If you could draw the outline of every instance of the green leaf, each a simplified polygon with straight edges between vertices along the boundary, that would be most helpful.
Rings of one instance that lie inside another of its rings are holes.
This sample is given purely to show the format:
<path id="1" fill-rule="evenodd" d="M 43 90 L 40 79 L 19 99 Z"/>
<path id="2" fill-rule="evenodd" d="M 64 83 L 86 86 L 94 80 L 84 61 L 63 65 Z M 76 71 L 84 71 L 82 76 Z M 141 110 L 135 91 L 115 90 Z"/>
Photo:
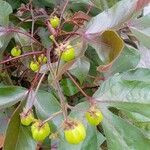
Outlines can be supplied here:
<path id="1" fill-rule="evenodd" d="M 73 82 L 69 79 L 62 79 L 61 81 L 61 85 L 63 92 L 66 96 L 71 96 L 77 93 L 78 93 L 79 90 L 78 89 Z"/>
<path id="2" fill-rule="evenodd" d="M 0 109 L 3 108 L 9 107 L 20 101 L 24 99 L 27 93 L 27 90 L 21 87 L 13 86 L 3 86 L 1 87 L 0 88 Z"/>
<path id="3" fill-rule="evenodd" d="M 9 16 L 12 12 L 12 7 L 9 5 L 10 4 L 2 0 L 0 0 L 0 25 L 3 26 L 7 26 L 9 22 Z"/>
<path id="4" fill-rule="evenodd" d="M 143 132 L 136 127 L 113 114 L 106 109 L 105 111 L 103 108 L 104 118 L 103 123 L 102 123 L 105 134 L 107 139 L 108 149 L 114 150 L 118 150 L 122 149 L 124 150 L 126 149 L 131 150 L 129 149 L 136 150 L 140 150 L 144 148 L 145 150 L 149 150 L 150 145 L 150 141 Z"/>
<path id="5" fill-rule="evenodd" d="M 148 91 L 150 90 L 150 84 L 146 82 L 140 81 L 138 81 L 124 80 L 120 74 L 118 74 L 120 73 L 116 74 L 112 77 L 108 79 L 108 80 L 104 82 L 94 95 L 94 97 L 98 99 L 100 101 L 107 100 L 113 103 L 114 102 L 126 102 L 135 103 L 150 104 L 150 96 Z M 143 77 L 144 79 L 144 76 Z"/>
<path id="6" fill-rule="evenodd" d="M 69 116 L 71 117 L 79 120 L 82 121 L 82 122 L 86 128 L 87 135 L 85 140 L 79 144 L 77 145 L 69 144 L 69 143 L 65 141 L 63 133 L 61 134 L 62 138 L 60 144 L 58 148 L 58 150 L 67 150 L 65 149 L 74 150 L 91 150 L 91 149 L 95 150 L 99 150 L 100 146 L 104 141 L 105 139 L 101 133 L 97 131 L 96 127 L 88 125 L 84 115 L 86 110 L 87 110 L 89 106 L 87 102 L 83 102 L 76 105 L 76 106 Z"/>
<path id="7" fill-rule="evenodd" d="M 141 56 L 140 61 L 137 67 L 141 68 L 139 67 L 144 68 L 150 68 L 150 49 L 147 48 L 140 44 L 138 48 L 140 53 L 140 58 Z"/>
<path id="8" fill-rule="evenodd" d="M 19 8 L 22 2 L 21 0 L 14 0 L 16 1 L 8 0 L 4 0 L 6 1 L 10 4 L 13 9 L 15 9 Z"/>
<path id="9" fill-rule="evenodd" d="M 81 85 L 82 85 L 82 84 L 86 78 L 90 68 L 90 64 L 87 58 L 83 57 L 81 58 L 79 58 L 73 65 L 70 69 L 69 72 L 73 75 L 79 80 Z"/>
<path id="10" fill-rule="evenodd" d="M 0 110 L 0 134 L 4 134 L 6 130 L 7 126 L 7 125 L 12 114 L 14 110 L 14 108 L 6 108 L 8 109 L 4 109 Z"/>
<path id="11" fill-rule="evenodd" d="M 70 0 L 70 2 L 75 3 L 82 3 L 89 4 L 90 0 L 79 0 L 81 1 L 77 0 Z"/>
<path id="12" fill-rule="evenodd" d="M 150 42 L 150 28 L 149 28 L 142 30 L 139 29 L 134 27 L 130 27 L 130 28 L 132 32 L 141 43 L 146 47 L 150 49 L 149 40 Z"/>
<path id="13" fill-rule="evenodd" d="M 150 69 L 142 68 L 136 68 L 138 69 L 131 70 L 127 72 L 123 73 L 121 78 L 124 80 L 133 81 L 141 81 L 146 83 L 150 83 Z"/>
<path id="14" fill-rule="evenodd" d="M 9 33 L 7 32 L 7 28 L 3 27 L 0 27 L 0 51 L 1 49 L 0 53 L 1 55 L 1 51 L 2 53 L 7 46 L 9 42 L 13 36 L 13 33 Z"/>
<path id="15" fill-rule="evenodd" d="M 20 120 L 20 113 L 22 112 L 22 108 L 23 108 L 21 104 L 21 106 L 19 105 L 18 107 L 11 118 L 11 119 L 8 126 L 7 130 L 4 144 L 4 148 L 2 149 L 7 150 L 12 150 L 13 147 L 13 150 L 30 150 L 28 149 L 35 150 L 36 148 L 36 143 L 33 139 L 31 135 L 30 127 L 25 127 L 21 125 Z"/>
<path id="16" fill-rule="evenodd" d="M 115 150 L 126 149 L 141 150 L 143 146 L 145 148 L 144 149 L 148 150 L 150 145 L 149 133 L 147 133 L 140 129 L 132 125 L 131 118 L 125 118 L 127 121 L 124 120 L 111 113 L 108 109 L 111 107 L 115 107 L 121 111 L 126 112 L 131 115 L 132 115 L 132 119 L 140 119 L 142 122 L 141 117 L 146 119 L 147 122 L 150 118 L 150 98 L 149 93 L 150 87 L 150 83 L 148 78 L 150 78 L 149 70 L 147 69 L 143 69 L 139 68 L 139 69 L 129 71 L 125 73 L 121 74 L 115 74 L 115 75 L 104 82 L 94 95 L 94 97 L 99 105 L 104 116 L 104 119 L 102 123 L 103 127 L 105 133 L 108 146 L 108 149 Z"/>
<path id="17" fill-rule="evenodd" d="M 85 54 L 85 56 L 89 59 L 90 63 L 90 67 L 89 74 L 91 75 L 95 75 L 95 77 L 97 73 L 98 73 L 96 69 L 97 69 L 98 66 L 103 64 L 103 63 L 99 57 L 96 51 L 93 47 L 89 46 L 86 51 Z"/>
<path id="18" fill-rule="evenodd" d="M 106 72 L 107 76 L 110 75 L 112 75 L 119 72 L 123 72 L 128 70 L 131 69 L 135 68 L 138 64 L 138 63 L 140 60 L 140 55 L 138 50 L 130 46 L 126 45 L 124 49 L 122 51 L 120 55 L 113 64 L 111 68 Z"/>
<path id="19" fill-rule="evenodd" d="M 109 29 L 116 28 L 114 29 L 118 28 L 125 22 L 131 18 L 135 11 L 136 5 L 136 0 L 123 0 L 119 2 L 111 8 L 106 11 L 103 12 L 92 18 L 90 22 L 89 22 L 87 26 L 86 34 L 88 37 L 88 34 L 96 34 Z"/>
<path id="20" fill-rule="evenodd" d="M 150 25 L 150 14 L 147 15 L 143 17 L 132 21 L 131 22 L 131 23 L 129 27 L 130 27 L 130 29 L 132 32 L 141 43 L 142 44 L 146 47 L 150 49 L 149 40 L 150 42 L 150 27 L 149 29 Z"/>
<path id="21" fill-rule="evenodd" d="M 22 47 L 27 46 L 31 44 L 32 41 L 33 43 L 33 40 L 29 37 L 25 35 L 26 34 L 28 34 L 27 31 L 22 28 L 20 28 L 19 31 L 22 32 L 22 33 L 18 33 L 16 32 L 15 31 L 14 36 L 16 43 L 21 45 Z M 25 34 L 21 34 L 23 33 L 24 33 Z"/>
<path id="22" fill-rule="evenodd" d="M 49 48 L 50 46 L 51 44 L 52 46 L 52 42 L 49 37 L 50 35 L 50 33 L 44 28 L 40 27 L 39 30 L 38 35 L 40 36 L 42 43 L 45 47 L 45 48 Z"/>
<path id="23" fill-rule="evenodd" d="M 36 111 L 38 115 L 41 119 L 46 119 L 52 115 L 52 114 L 57 112 L 61 110 L 61 107 L 57 99 L 56 98 L 51 92 L 39 91 L 37 96 L 37 100 L 35 101 L 34 105 L 36 109 Z M 63 118 L 61 114 L 59 115 L 53 119 L 53 122 L 58 128 L 61 123 Z"/>

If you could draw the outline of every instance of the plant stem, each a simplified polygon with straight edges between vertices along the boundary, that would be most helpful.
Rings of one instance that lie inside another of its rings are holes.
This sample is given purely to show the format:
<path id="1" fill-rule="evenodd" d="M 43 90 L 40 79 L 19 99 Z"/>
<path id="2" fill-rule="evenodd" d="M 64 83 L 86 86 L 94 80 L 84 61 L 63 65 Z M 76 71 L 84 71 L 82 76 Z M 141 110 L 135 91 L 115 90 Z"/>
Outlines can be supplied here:
<path id="1" fill-rule="evenodd" d="M 69 0 L 66 0 L 65 4 L 62 11 L 60 18 L 60 24 L 63 18 L 64 13 L 69 2 Z M 59 26 L 60 28 L 60 25 Z"/>
<path id="2" fill-rule="evenodd" d="M 67 110 L 66 105 L 65 98 L 61 90 L 61 88 L 59 84 L 59 81 L 56 81 L 55 84 L 57 90 L 58 96 L 59 96 L 62 109 L 63 115 L 65 120 L 67 120 Z M 50 53 L 50 49 L 47 50 L 48 61 L 48 65 L 51 76 L 54 81 L 56 75 L 55 75 L 53 67 L 51 63 L 50 56 L 49 58 Z"/>
<path id="3" fill-rule="evenodd" d="M 87 95 L 78 84 L 68 71 L 66 73 L 69 77 L 79 90 L 87 99 L 89 103 L 93 105 L 95 102 L 94 103 L 93 98 Z"/>
<path id="4" fill-rule="evenodd" d="M 32 17 L 32 24 L 31 31 L 31 35 L 34 39 L 34 35 L 33 37 L 34 33 L 34 27 L 35 23 L 33 9 L 32 10 L 32 5 L 31 3 L 31 8 L 30 12 Z M 32 40 L 30 40 L 31 46 L 32 51 L 34 52 Z M 34 54 L 33 59 L 34 57 L 34 61 L 36 61 L 36 58 Z"/>
<path id="5" fill-rule="evenodd" d="M 25 35 L 29 37 L 39 45 L 44 48 L 44 46 L 37 40 L 28 33 L 23 32 L 18 29 L 12 28 L 6 28 L 8 29 L 3 30 L 5 29 L 1 29 L 0 32 L 11 32 L 9 33 L 14 32 L 15 32 Z"/>
<path id="6" fill-rule="evenodd" d="M 67 110 L 66 105 L 65 98 L 61 90 L 61 89 L 60 85 L 58 81 L 56 81 L 55 84 L 57 88 L 58 96 L 60 97 L 60 101 L 63 113 L 64 119 L 67 120 Z"/>
<path id="7" fill-rule="evenodd" d="M 30 104 L 28 104 L 27 102 L 26 107 L 28 110 L 27 112 L 31 110 L 33 105 L 34 105 L 34 101 L 35 103 L 37 93 L 42 82 L 46 73 L 47 72 L 43 73 L 43 74 L 40 79 L 35 91 L 34 95 Z M 32 89 L 31 87 L 30 90 Z M 38 73 L 37 72 L 37 74 L 38 74 Z M 36 78 L 36 77 L 35 76 L 35 78 Z"/>
<path id="8" fill-rule="evenodd" d="M 50 120 L 51 120 L 55 117 L 62 113 L 61 109 L 60 111 L 57 112 L 52 114 L 51 116 L 42 122 L 42 124 L 44 124 Z"/>
<path id="9" fill-rule="evenodd" d="M 1 61 L 0 60 L 0 65 L 8 62 L 11 61 L 24 57 L 26 57 L 30 55 L 41 54 L 45 52 L 42 51 L 34 51 L 36 52 L 32 52 L 26 53 L 22 55 L 5 60 Z"/>
<path id="10" fill-rule="evenodd" d="M 66 73 L 73 82 L 77 87 L 82 94 L 87 98 L 89 98 L 89 97 L 82 89 L 74 79 L 68 71 Z"/>

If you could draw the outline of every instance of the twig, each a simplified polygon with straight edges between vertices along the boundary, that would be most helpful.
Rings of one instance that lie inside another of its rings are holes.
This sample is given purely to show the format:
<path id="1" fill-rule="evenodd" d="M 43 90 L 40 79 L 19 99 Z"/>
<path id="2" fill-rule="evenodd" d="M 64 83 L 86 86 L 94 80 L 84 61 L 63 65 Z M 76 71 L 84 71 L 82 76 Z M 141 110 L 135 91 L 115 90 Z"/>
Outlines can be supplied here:
<path id="1" fill-rule="evenodd" d="M 44 46 L 37 40 L 29 34 L 21 31 L 18 29 L 12 28 L 8 28 L 4 30 L 2 29 L 1 28 L 0 32 L 4 32 L 4 31 L 9 33 L 14 32 L 15 32 L 25 35 L 29 37 L 33 40 L 39 45 L 44 48 Z"/>
<path id="2" fill-rule="evenodd" d="M 89 99 L 89 97 L 82 89 L 74 79 L 69 72 L 66 72 L 66 73 L 73 82 L 77 87 L 82 94 L 87 98 Z"/>
<path id="3" fill-rule="evenodd" d="M 26 53 L 22 55 L 5 60 L 1 61 L 0 60 L 0 65 L 8 62 L 11 61 L 24 57 L 26 57 L 30 55 L 41 54 L 45 52 L 42 51 L 34 51 L 36 52 L 32 52 Z"/>
<path id="4" fill-rule="evenodd" d="M 69 0 L 66 0 L 66 2 L 63 8 L 60 18 L 60 23 L 61 23 L 64 13 L 69 2 Z M 60 28 L 60 25 L 59 26 Z"/>
<path id="5" fill-rule="evenodd" d="M 94 99 L 86 94 L 78 84 L 71 75 L 68 71 L 66 73 L 76 86 L 79 90 L 87 99 L 91 105 L 95 104 L 95 103 Z"/>
<path id="6" fill-rule="evenodd" d="M 57 88 L 58 96 L 60 97 L 60 101 L 63 113 L 64 119 L 67 120 L 67 110 L 66 105 L 65 98 L 61 90 L 61 89 L 60 85 L 58 81 L 56 81 L 55 84 Z"/>
<path id="7" fill-rule="evenodd" d="M 50 120 L 51 120 L 58 115 L 62 113 L 62 109 L 61 111 L 59 111 L 55 113 L 54 113 L 48 118 L 41 123 L 44 124 Z"/>
<path id="8" fill-rule="evenodd" d="M 31 6 L 31 8 L 30 13 L 31 11 L 32 21 L 31 32 L 31 36 L 34 37 L 33 35 L 34 33 L 34 23 L 35 25 L 34 15 L 32 7 L 32 3 Z M 32 40 L 30 40 L 31 48 L 33 52 L 34 52 Z M 34 57 L 34 61 L 36 61 L 36 58 L 34 54 L 33 59 Z"/>
<path id="9" fill-rule="evenodd" d="M 32 105 L 33 106 L 36 99 L 36 96 L 40 86 L 43 80 L 46 73 L 47 72 L 43 73 L 43 74 L 40 79 L 37 86 L 35 91 L 34 96 L 32 99 L 31 104 L 30 103 L 29 108 L 26 109 L 28 109 L 27 113 L 28 112 L 32 109 Z M 37 72 L 36 76 L 38 74 Z M 30 90 L 32 89 L 31 87 Z M 35 78 L 36 78 L 36 77 L 35 76 Z"/>

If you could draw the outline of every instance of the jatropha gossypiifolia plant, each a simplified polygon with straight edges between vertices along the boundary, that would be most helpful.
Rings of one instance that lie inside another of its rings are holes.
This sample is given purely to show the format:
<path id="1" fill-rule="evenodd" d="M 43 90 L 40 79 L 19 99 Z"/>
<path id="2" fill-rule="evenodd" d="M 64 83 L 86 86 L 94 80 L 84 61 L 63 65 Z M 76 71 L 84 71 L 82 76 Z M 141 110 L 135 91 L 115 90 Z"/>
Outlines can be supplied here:
<path id="1" fill-rule="evenodd" d="M 0 109 L 0 138 L 5 139 L 2 145 L 4 150 L 39 149 L 84 150 L 95 150 L 102 149 L 119 150 L 124 149 L 131 150 L 150 150 L 150 98 L 149 94 L 150 86 L 150 74 L 149 65 L 147 62 L 150 48 L 149 44 L 150 38 L 149 30 L 150 24 L 150 14 L 145 15 L 143 8 L 148 5 L 149 0 L 122 0 L 102 1 L 84 0 L 78 1 L 74 0 L 40 1 L 19 1 L 16 3 L 1 0 L 0 3 Z M 12 135 L 14 138 L 10 141 Z"/>

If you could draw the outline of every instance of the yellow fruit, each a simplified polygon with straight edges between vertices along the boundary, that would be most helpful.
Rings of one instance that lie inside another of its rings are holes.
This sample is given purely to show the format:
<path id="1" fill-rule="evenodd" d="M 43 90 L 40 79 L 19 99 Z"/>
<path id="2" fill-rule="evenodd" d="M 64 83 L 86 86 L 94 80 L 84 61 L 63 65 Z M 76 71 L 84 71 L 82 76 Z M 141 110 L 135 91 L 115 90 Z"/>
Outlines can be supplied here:
<path id="1" fill-rule="evenodd" d="M 20 114 L 21 124 L 25 126 L 29 126 L 34 120 L 34 116 L 33 116 L 32 112 L 30 112 L 26 114 L 23 112 Z"/>
<path id="2" fill-rule="evenodd" d="M 50 24 L 51 24 L 53 28 L 57 28 L 58 27 L 60 23 L 60 19 L 56 16 L 55 16 L 51 18 L 50 19 Z"/>
<path id="3" fill-rule="evenodd" d="M 85 115 L 87 120 L 91 125 L 95 125 L 95 126 L 99 124 L 103 119 L 103 116 L 100 110 L 94 107 L 92 107 L 88 110 L 90 111 L 87 111 Z"/>
<path id="4" fill-rule="evenodd" d="M 38 71 L 40 66 L 38 62 L 36 61 L 37 62 L 31 61 L 30 65 L 30 69 L 35 72 Z"/>
<path id="5" fill-rule="evenodd" d="M 64 132 L 66 141 L 71 144 L 78 144 L 84 140 L 86 136 L 86 131 L 84 126 L 80 121 L 76 120 L 67 120 L 69 121 L 65 122 L 64 127 L 65 127 Z"/>
<path id="6" fill-rule="evenodd" d="M 47 57 L 42 54 L 38 57 L 38 62 L 41 64 L 45 64 L 47 61 Z"/>
<path id="7" fill-rule="evenodd" d="M 61 59 L 67 62 L 73 60 L 75 57 L 75 49 L 70 45 L 69 44 L 63 52 L 62 51 Z"/>
<path id="8" fill-rule="evenodd" d="M 14 57 L 20 56 L 21 55 L 21 51 L 18 47 L 14 47 L 11 51 L 11 55 Z"/>
<path id="9" fill-rule="evenodd" d="M 38 141 L 42 141 L 49 135 L 51 131 L 50 130 L 49 124 L 47 123 L 46 123 L 41 126 L 41 121 L 37 120 L 39 121 L 36 121 L 33 125 L 32 123 L 31 129 L 32 135 L 34 140 Z"/>

